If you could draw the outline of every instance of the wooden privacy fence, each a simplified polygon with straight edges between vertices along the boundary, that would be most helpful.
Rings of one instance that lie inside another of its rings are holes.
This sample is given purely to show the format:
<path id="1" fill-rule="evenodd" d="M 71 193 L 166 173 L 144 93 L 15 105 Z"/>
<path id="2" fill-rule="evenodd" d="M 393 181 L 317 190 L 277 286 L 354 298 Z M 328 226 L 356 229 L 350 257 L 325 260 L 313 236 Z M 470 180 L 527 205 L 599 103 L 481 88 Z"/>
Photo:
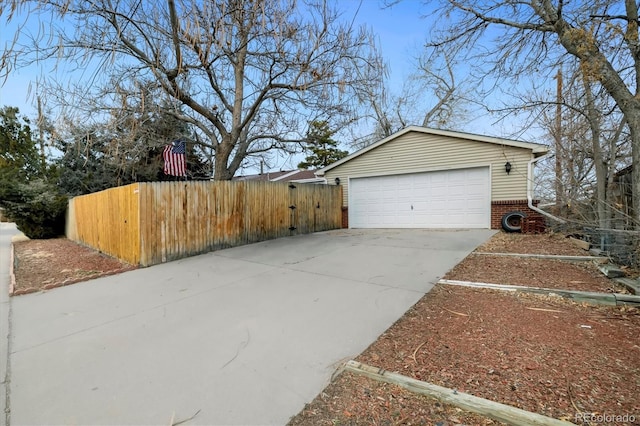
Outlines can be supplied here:
<path id="1" fill-rule="evenodd" d="M 292 235 L 341 228 L 342 189 L 338 186 L 289 183 L 220 181 L 216 182 L 172 182 L 138 183 L 73 198 L 69 203 L 66 234 L 69 239 L 82 243 L 135 265 L 147 266 L 224 248 Z"/>

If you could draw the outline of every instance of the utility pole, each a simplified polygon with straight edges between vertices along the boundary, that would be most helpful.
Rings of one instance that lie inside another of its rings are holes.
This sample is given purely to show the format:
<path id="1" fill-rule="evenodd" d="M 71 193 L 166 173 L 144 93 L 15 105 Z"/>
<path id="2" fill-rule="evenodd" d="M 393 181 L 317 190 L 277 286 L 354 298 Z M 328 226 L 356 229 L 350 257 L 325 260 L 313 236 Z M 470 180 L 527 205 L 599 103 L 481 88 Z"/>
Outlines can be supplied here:
<path id="1" fill-rule="evenodd" d="M 562 170 L 563 162 L 562 131 L 562 89 L 563 83 L 562 70 L 562 66 L 561 64 L 556 76 L 557 84 L 557 96 L 556 105 L 555 128 L 554 134 L 555 144 L 555 195 L 557 212 L 561 217 L 565 212 L 564 193 L 563 174 Z"/>

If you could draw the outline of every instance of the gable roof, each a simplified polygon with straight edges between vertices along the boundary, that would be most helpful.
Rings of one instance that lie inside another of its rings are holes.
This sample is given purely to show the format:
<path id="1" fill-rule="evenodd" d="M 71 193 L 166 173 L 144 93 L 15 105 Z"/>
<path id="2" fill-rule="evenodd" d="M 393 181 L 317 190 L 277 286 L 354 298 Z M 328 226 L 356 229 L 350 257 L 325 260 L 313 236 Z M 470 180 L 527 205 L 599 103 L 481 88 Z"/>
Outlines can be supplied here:
<path id="1" fill-rule="evenodd" d="M 528 149 L 537 157 L 546 154 L 549 150 L 548 146 L 541 144 L 511 140 L 461 132 L 444 130 L 415 126 L 409 126 L 373 144 L 359 150 L 326 167 L 316 171 L 316 176 L 323 176 L 325 172 L 362 155 L 382 145 L 410 132 L 417 132 L 425 134 L 443 136 L 485 143 L 489 143 L 521 148 Z"/>

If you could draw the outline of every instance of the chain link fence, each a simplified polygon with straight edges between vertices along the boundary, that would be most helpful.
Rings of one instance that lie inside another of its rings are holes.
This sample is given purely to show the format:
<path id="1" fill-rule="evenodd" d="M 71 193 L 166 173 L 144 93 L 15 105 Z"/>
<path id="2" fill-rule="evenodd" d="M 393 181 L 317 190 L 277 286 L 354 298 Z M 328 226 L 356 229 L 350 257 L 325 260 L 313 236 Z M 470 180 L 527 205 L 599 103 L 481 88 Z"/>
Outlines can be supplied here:
<path id="1" fill-rule="evenodd" d="M 604 229 L 578 222 L 568 221 L 561 223 L 550 218 L 546 218 L 547 229 L 567 235 L 589 242 L 592 248 L 602 251 L 601 255 L 608 256 L 617 264 L 636 268 L 640 268 L 640 231 L 636 231 L 615 229 Z"/>

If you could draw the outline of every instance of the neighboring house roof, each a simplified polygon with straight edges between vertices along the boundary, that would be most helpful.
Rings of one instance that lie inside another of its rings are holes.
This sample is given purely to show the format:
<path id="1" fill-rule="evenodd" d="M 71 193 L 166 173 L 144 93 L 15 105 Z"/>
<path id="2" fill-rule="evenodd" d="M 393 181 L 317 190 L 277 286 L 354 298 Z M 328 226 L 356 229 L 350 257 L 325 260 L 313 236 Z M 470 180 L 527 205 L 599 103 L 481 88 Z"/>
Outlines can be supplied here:
<path id="1" fill-rule="evenodd" d="M 294 170 L 290 171 L 286 171 L 270 172 L 259 174 L 234 177 L 234 180 L 240 180 L 244 181 L 248 180 L 259 181 L 270 181 L 274 182 L 278 181 L 285 182 L 313 183 L 316 182 L 324 182 L 324 179 L 316 177 L 316 170 Z"/>
<path id="2" fill-rule="evenodd" d="M 633 165 L 630 165 L 626 167 L 615 173 L 615 177 L 620 177 L 629 174 L 631 174 L 633 170 Z"/>
<path id="3" fill-rule="evenodd" d="M 270 172 L 258 174 L 241 176 L 234 177 L 233 180 L 239 180 L 246 181 L 244 180 L 263 181 L 271 181 L 274 179 L 280 178 L 291 171 L 278 171 L 276 172 Z"/>
<path id="4" fill-rule="evenodd" d="M 549 149 L 547 145 L 512 140 L 480 135 L 461 132 L 444 130 L 415 126 L 409 126 L 383 139 L 333 163 L 315 172 L 317 176 L 323 176 L 325 172 L 364 154 L 407 133 L 412 132 L 456 138 L 479 142 L 529 149 L 538 157 L 547 153 Z"/>

